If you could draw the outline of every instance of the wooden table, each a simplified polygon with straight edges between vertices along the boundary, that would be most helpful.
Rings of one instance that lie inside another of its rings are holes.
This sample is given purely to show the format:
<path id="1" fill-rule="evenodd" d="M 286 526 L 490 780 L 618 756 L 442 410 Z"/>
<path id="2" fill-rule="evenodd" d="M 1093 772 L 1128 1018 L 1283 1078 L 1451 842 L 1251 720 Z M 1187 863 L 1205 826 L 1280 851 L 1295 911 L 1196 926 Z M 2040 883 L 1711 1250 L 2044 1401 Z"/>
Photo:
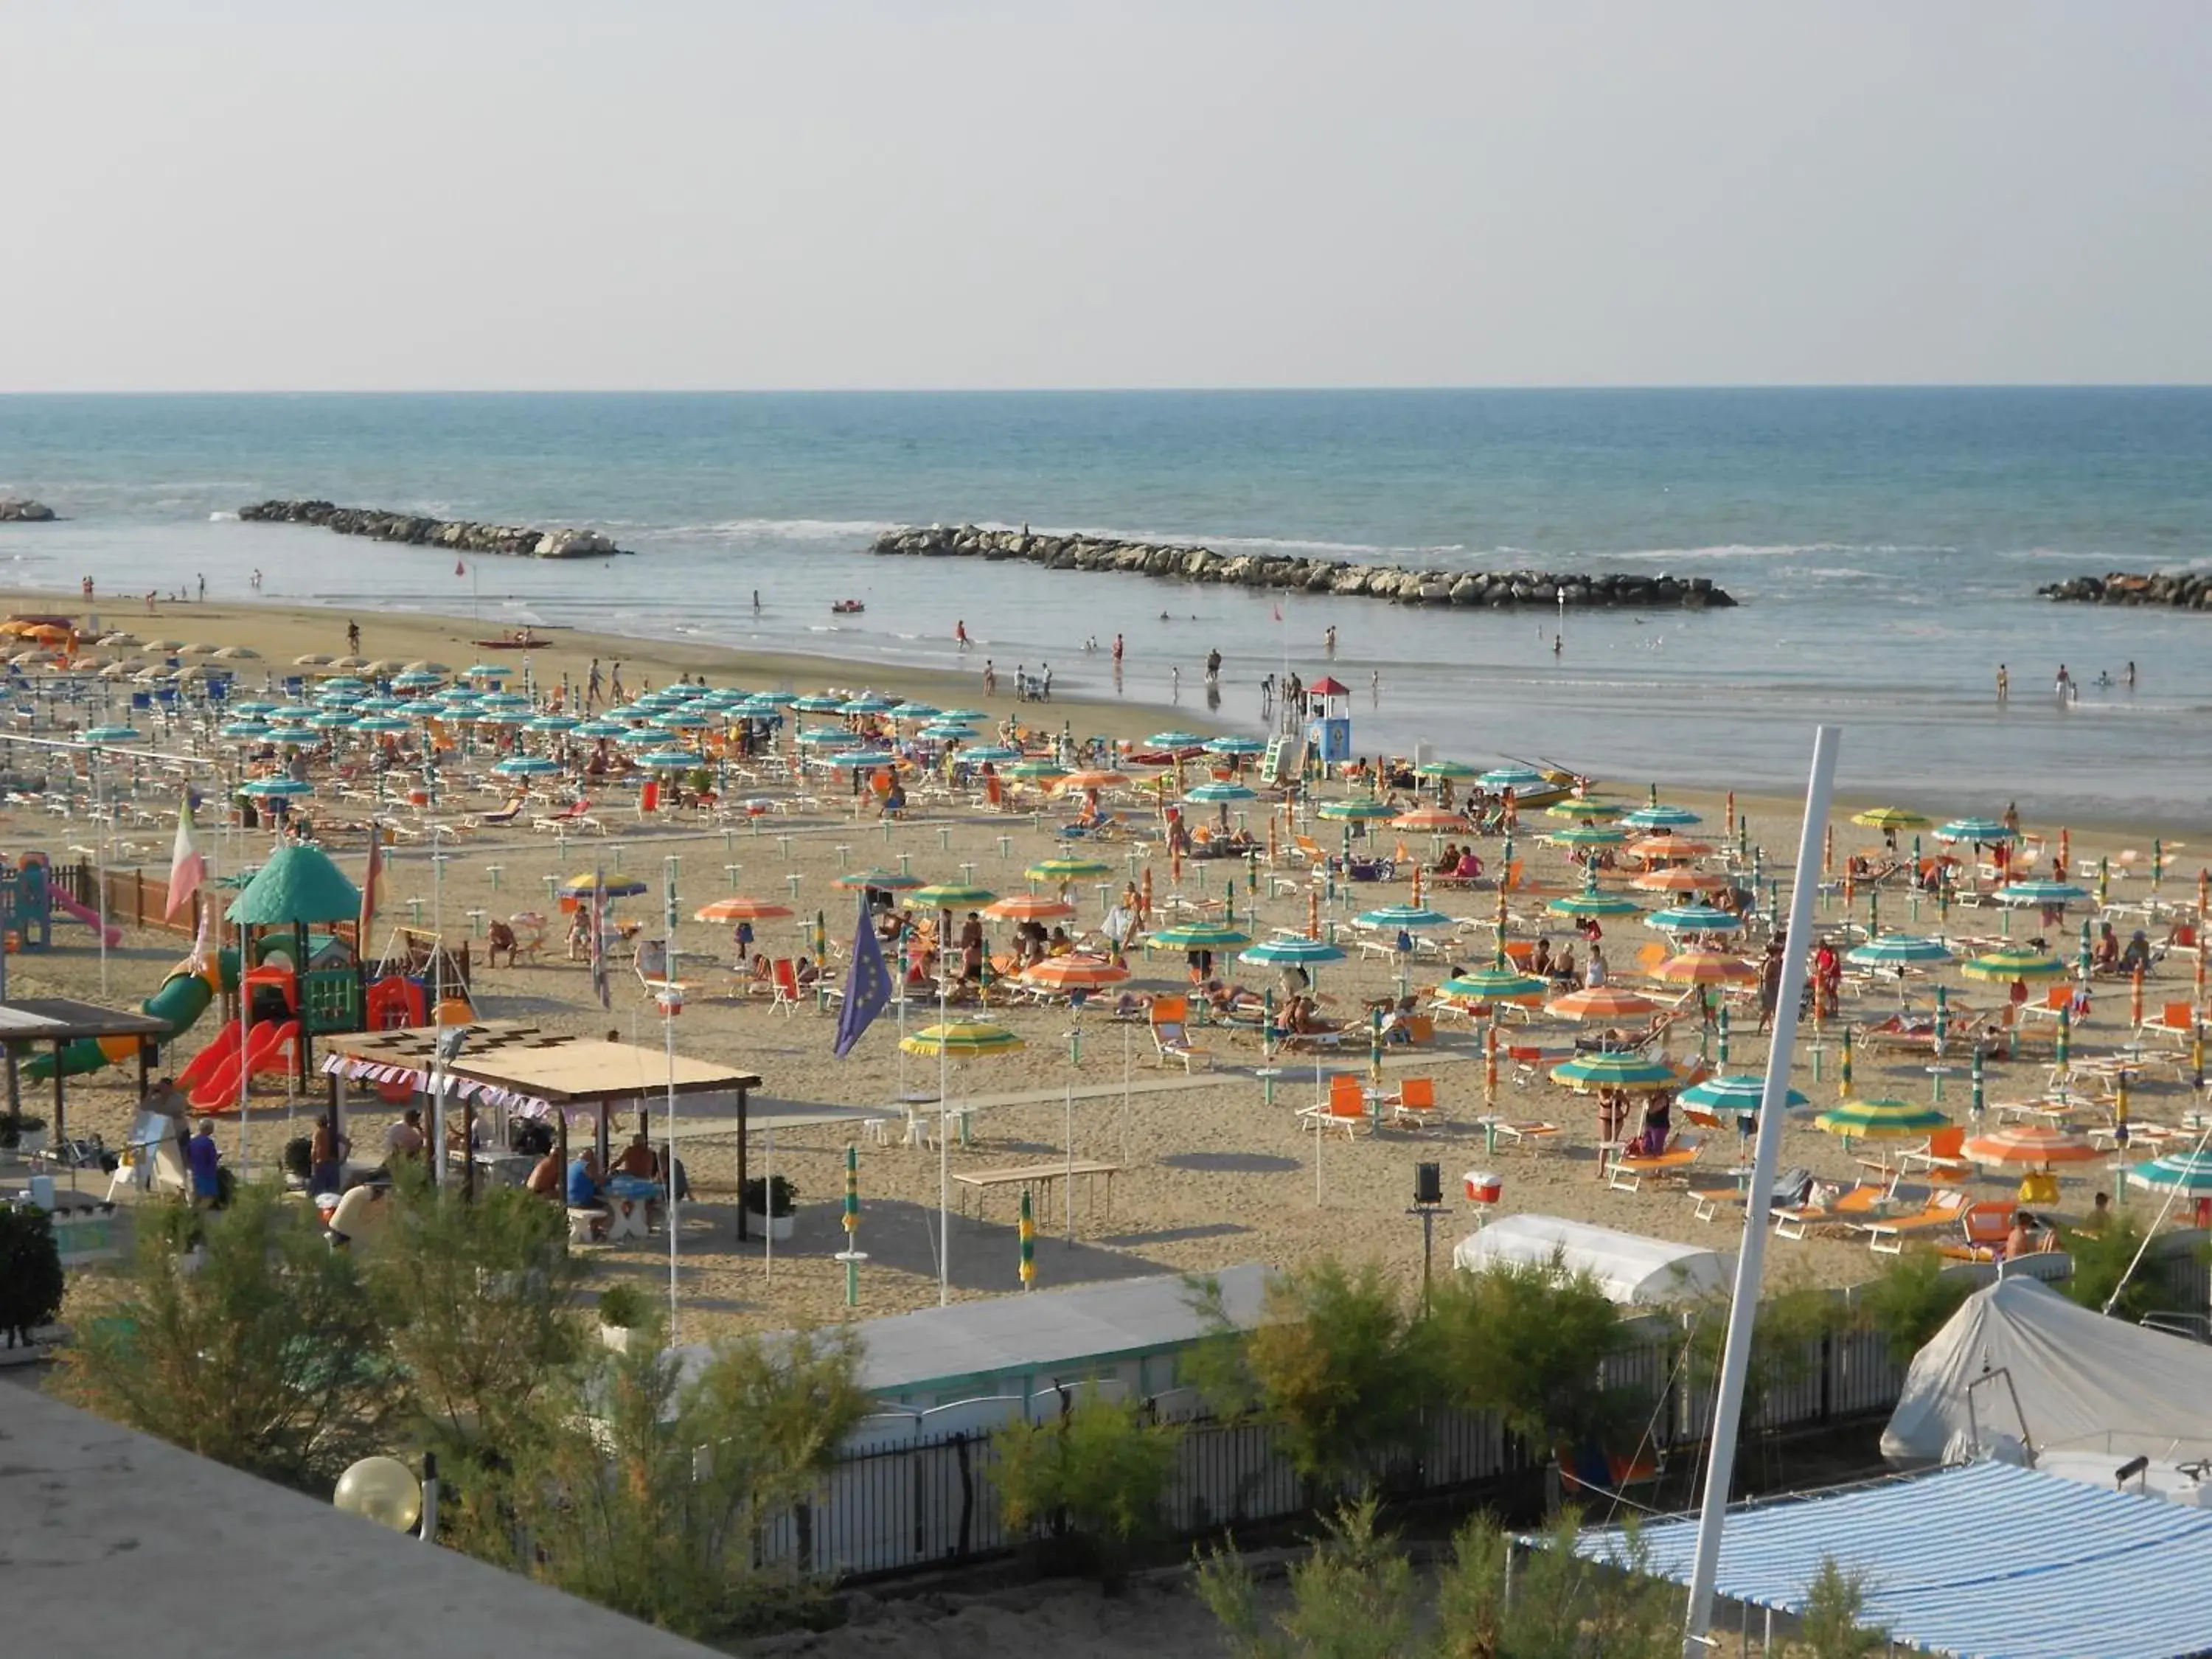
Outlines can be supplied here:
<path id="1" fill-rule="evenodd" d="M 1095 1208 L 1096 1177 L 1104 1177 L 1107 1191 L 1107 1217 L 1110 1221 L 1112 1180 L 1125 1166 L 1109 1162 L 1079 1160 L 1073 1162 L 1062 1161 L 952 1174 L 951 1180 L 961 1188 L 961 1214 L 967 1216 L 969 1193 L 977 1194 L 976 1218 L 981 1220 L 984 1198 L 994 1189 L 1009 1187 L 1042 1187 L 1044 1207 L 1048 1210 L 1052 1184 L 1063 1177 L 1092 1177 L 1091 1192 Z"/>

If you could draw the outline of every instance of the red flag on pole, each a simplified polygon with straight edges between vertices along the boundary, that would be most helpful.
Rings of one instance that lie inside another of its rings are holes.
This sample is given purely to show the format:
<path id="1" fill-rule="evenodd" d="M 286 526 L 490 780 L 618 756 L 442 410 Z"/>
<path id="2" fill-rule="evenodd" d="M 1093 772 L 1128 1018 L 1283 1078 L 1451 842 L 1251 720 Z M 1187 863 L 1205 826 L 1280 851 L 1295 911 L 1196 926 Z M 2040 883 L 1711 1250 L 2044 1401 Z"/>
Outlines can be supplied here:
<path id="1" fill-rule="evenodd" d="M 372 817 L 369 826 L 369 841 L 357 927 L 357 951 L 362 960 L 366 961 L 370 944 L 377 902 L 382 862 L 380 823 Z"/>

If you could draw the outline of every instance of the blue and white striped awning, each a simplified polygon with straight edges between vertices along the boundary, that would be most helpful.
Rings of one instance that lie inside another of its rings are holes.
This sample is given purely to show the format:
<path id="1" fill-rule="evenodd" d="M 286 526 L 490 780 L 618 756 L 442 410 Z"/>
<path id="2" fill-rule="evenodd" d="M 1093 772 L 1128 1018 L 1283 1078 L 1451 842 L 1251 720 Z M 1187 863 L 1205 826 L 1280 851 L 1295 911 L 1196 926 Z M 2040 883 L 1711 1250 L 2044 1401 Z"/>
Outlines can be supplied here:
<path id="1" fill-rule="evenodd" d="M 1865 1623 L 1922 1650 L 1965 1659 L 2175 1659 L 2212 1649 L 2212 1513 L 2155 1498 L 2121 1493 L 2009 1465 L 1984 1463 L 1733 1510 L 1727 1520 L 1717 1581 L 1723 1596 L 1796 1613 L 1825 1559 L 1866 1577 Z M 1644 1571 L 1686 1584 L 1695 1550 L 1695 1516 L 1650 1522 L 1639 1530 Z M 1577 1552 L 1588 1559 L 1626 1560 L 1625 1534 L 1618 1528 L 1593 1528 L 1583 1534 Z"/>

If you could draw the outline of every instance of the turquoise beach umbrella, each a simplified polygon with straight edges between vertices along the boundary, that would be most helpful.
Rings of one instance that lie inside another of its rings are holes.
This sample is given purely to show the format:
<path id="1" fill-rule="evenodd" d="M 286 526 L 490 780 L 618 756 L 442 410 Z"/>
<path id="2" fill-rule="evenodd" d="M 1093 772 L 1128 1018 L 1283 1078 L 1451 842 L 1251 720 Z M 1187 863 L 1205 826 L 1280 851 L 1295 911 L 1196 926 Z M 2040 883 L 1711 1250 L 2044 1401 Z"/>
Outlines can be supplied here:
<path id="1" fill-rule="evenodd" d="M 1732 913 L 1710 905 L 1692 904 L 1674 907 L 1651 914 L 1644 918 L 1646 925 L 1671 933 L 1731 933 L 1740 930 L 1744 925 L 1742 919 Z"/>
<path id="2" fill-rule="evenodd" d="M 1620 821 L 1627 827 L 1643 830 L 1675 829 L 1693 826 L 1702 822 L 1700 815 L 1686 808 L 1656 803 L 1626 813 Z"/>
<path id="3" fill-rule="evenodd" d="M 1449 925 L 1453 919 L 1448 915 L 1424 906 L 1402 904 L 1381 908 L 1361 914 L 1358 920 L 1364 926 L 1384 930 L 1421 929 Z"/>
<path id="4" fill-rule="evenodd" d="M 544 757 L 520 756 L 503 759 L 496 763 L 492 769 L 498 774 L 513 776 L 544 775 L 556 774 L 562 769 L 558 763 Z"/>
<path id="5" fill-rule="evenodd" d="M 1213 754 L 1238 757 L 1264 753 L 1267 745 L 1264 740 L 1249 736 L 1231 735 L 1210 739 L 1203 745 L 1206 751 Z"/>
<path id="6" fill-rule="evenodd" d="M 1148 747 L 1175 750 L 1204 747 L 1206 740 L 1202 735 L 1182 731 L 1170 730 L 1152 734 L 1146 741 Z"/>
<path id="7" fill-rule="evenodd" d="M 1933 830 L 1934 838 L 1945 842 L 1971 842 L 1990 845 L 2011 842 L 2018 838 L 2018 833 L 1999 820 L 1984 817 L 1966 817 L 1949 821 Z"/>
<path id="8" fill-rule="evenodd" d="M 1924 965 L 1950 961 L 1954 952 L 1940 939 L 1901 933 L 1882 934 L 1849 951 L 1845 960 L 1856 966 L 1887 966 Z"/>
<path id="9" fill-rule="evenodd" d="M 1549 781 L 1542 772 L 1523 766 L 1513 766 L 1490 769 L 1480 774 L 1478 780 L 1487 790 L 1499 791 L 1510 787 L 1517 792 L 1543 787 Z"/>
<path id="10" fill-rule="evenodd" d="M 1345 960 L 1347 954 L 1342 948 L 1326 941 L 1298 936 L 1274 938 L 1255 945 L 1241 952 L 1238 960 L 1250 965 L 1279 967 L 1287 965 L 1306 966 Z"/>
<path id="11" fill-rule="evenodd" d="M 1720 1113 L 1732 1113 L 1741 1115 L 1754 1115 L 1761 1107 L 1765 1079 L 1755 1074 L 1711 1077 L 1685 1090 L 1678 1098 L 1683 1106 Z M 1784 1105 L 1790 1109 L 1808 1105 L 1808 1097 L 1791 1088 L 1786 1091 Z"/>

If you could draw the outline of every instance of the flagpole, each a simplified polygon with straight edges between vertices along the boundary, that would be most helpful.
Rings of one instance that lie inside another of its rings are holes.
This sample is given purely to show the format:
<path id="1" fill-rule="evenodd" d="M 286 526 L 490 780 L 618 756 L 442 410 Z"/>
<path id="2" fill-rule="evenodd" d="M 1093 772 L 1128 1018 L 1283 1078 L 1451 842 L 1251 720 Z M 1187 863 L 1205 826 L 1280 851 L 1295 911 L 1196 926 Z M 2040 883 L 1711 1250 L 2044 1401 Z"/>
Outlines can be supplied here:
<path id="1" fill-rule="evenodd" d="M 675 860 L 672 857 L 664 861 L 665 896 L 665 908 L 668 986 L 662 1000 L 667 1081 L 664 1119 L 668 1144 L 665 1213 L 669 1247 L 670 1340 L 672 1344 L 678 1338 L 679 1311 L 679 1268 L 676 1132 L 675 1027 L 677 964 Z"/>

